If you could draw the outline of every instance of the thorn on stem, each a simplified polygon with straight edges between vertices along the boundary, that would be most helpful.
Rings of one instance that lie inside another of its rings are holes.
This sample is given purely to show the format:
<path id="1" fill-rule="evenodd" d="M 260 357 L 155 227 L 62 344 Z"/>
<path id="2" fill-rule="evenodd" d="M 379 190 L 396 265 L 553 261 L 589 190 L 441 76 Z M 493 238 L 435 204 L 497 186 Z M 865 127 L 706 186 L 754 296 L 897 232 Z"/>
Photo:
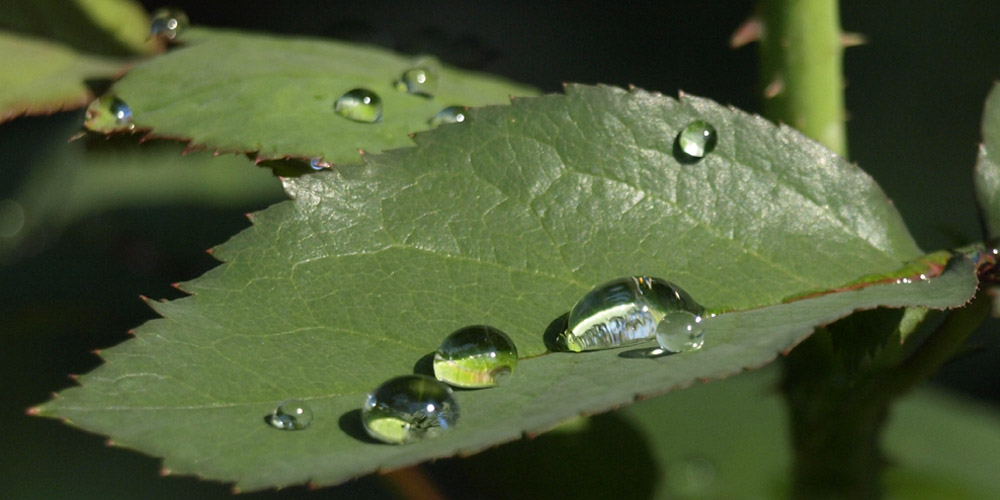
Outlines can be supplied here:
<path id="1" fill-rule="evenodd" d="M 765 87 L 764 92 L 764 98 L 771 99 L 779 95 L 783 90 L 784 85 L 783 80 L 780 76 L 773 80 Z"/>
<path id="2" fill-rule="evenodd" d="M 742 23 L 733 33 L 730 38 L 729 42 L 731 49 L 737 49 L 743 46 L 760 40 L 763 30 L 763 24 L 760 19 L 755 16 L 751 16 Z"/>

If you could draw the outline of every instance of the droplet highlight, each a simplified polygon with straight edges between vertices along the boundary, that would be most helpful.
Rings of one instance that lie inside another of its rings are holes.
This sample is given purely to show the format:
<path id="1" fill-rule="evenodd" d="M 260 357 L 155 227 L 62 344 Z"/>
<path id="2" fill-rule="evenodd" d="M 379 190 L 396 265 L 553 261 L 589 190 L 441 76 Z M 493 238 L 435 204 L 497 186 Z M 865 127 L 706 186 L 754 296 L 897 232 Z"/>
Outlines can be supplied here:
<path id="1" fill-rule="evenodd" d="M 561 336 L 560 343 L 567 350 L 576 352 L 619 347 L 654 339 L 658 324 L 668 313 L 676 311 L 687 311 L 700 316 L 704 309 L 682 289 L 669 281 L 653 277 L 633 276 L 614 280 L 597 287 L 582 298 L 569 313 L 567 329 Z"/>
<path id="2" fill-rule="evenodd" d="M 412 95 L 416 95 L 424 97 L 433 97 L 436 91 L 438 83 L 438 78 L 435 71 L 427 67 L 415 67 L 405 71 L 400 78 L 395 83 L 396 88 L 401 91 L 404 91 Z"/>
<path id="3" fill-rule="evenodd" d="M 478 388 L 495 386 L 505 383 L 514 372 L 518 360 L 516 347 L 512 340 L 503 332 L 493 327 L 484 325 L 463 327 L 446 337 L 434 356 L 433 366 L 435 377 L 439 380 L 453 386 L 465 388 Z"/>
<path id="4" fill-rule="evenodd" d="M 656 329 L 656 340 L 663 350 L 674 353 L 696 350 L 701 348 L 704 344 L 704 319 L 702 315 L 686 311 L 673 311 L 666 314 L 659 322 Z"/>
<path id="5" fill-rule="evenodd" d="M 440 111 L 428 122 L 433 128 L 443 124 L 454 123 L 463 123 L 466 119 L 465 108 L 460 106 L 449 106 Z"/>
<path id="6" fill-rule="evenodd" d="M 437 437 L 452 429 L 457 423 L 459 416 L 459 407 L 452 394 L 452 389 L 445 384 L 431 377 L 423 375 L 406 375 L 391 379 L 381 385 L 368 395 L 362 408 L 361 415 L 363 425 L 370 436 L 380 441 L 391 444 L 403 444 Z"/>
<path id="7" fill-rule="evenodd" d="M 268 418 L 268 423 L 277 429 L 286 430 L 302 430 L 309 427 L 313 418 L 313 412 L 310 406 L 302 400 L 292 399 L 280 403 L 274 411 Z"/>
<path id="8" fill-rule="evenodd" d="M 357 88 L 347 92 L 335 101 L 334 108 L 335 112 L 344 117 L 354 121 L 365 123 L 376 123 L 380 121 L 382 117 L 382 107 L 381 98 L 374 92 L 367 89 Z"/>
<path id="9" fill-rule="evenodd" d="M 162 8 L 153 13 L 150 33 L 152 37 L 156 37 L 163 38 L 167 40 L 173 40 L 190 25 L 189 18 L 183 11 L 176 9 Z"/>
<path id="10" fill-rule="evenodd" d="M 675 150 L 679 160 L 683 163 L 688 163 L 700 160 L 713 151 L 716 145 L 718 138 L 716 128 L 704 120 L 697 120 L 688 124 L 678 135 L 675 142 Z"/>

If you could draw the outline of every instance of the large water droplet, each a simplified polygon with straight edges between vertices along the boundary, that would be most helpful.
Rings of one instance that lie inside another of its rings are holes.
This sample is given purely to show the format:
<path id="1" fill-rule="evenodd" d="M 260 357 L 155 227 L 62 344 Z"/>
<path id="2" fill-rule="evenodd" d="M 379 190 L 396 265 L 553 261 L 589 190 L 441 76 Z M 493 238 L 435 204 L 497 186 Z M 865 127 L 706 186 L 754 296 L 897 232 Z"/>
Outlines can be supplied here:
<path id="1" fill-rule="evenodd" d="M 382 105 L 380 97 L 372 91 L 364 88 L 357 88 L 349 91 L 335 101 L 334 108 L 335 112 L 351 120 L 366 123 L 376 123 L 380 121 L 382 116 Z"/>
<path id="2" fill-rule="evenodd" d="M 437 87 L 438 80 L 436 72 L 427 67 L 415 67 L 405 71 L 395 85 L 398 90 L 406 92 L 410 94 L 426 97 L 433 97 Z"/>
<path id="3" fill-rule="evenodd" d="M 439 436 L 456 425 L 459 414 L 459 407 L 452 394 L 451 388 L 435 379 L 424 375 L 406 375 L 391 379 L 381 385 L 368 395 L 361 412 L 363 425 L 370 436 L 378 440 L 392 444 L 402 444 Z"/>
<path id="4" fill-rule="evenodd" d="M 294 399 L 280 403 L 272 414 L 268 417 L 268 421 L 273 427 L 284 430 L 300 430 L 308 428 L 313 418 L 313 412 L 309 405 L 303 401 Z"/>
<path id="5" fill-rule="evenodd" d="M 704 319 L 700 314 L 696 314 L 686 311 L 673 311 L 666 314 L 659 322 L 656 329 L 656 339 L 662 349 L 674 353 L 700 349 L 704 344 Z"/>
<path id="6" fill-rule="evenodd" d="M 512 374 L 517 364 L 517 350 L 512 340 L 502 331 L 486 325 L 476 325 L 457 330 L 445 339 L 435 354 L 433 364 L 435 376 L 440 380 L 454 386 L 468 388 L 490 387 L 504 383 Z"/>
<path id="7" fill-rule="evenodd" d="M 153 13 L 150 33 L 152 37 L 161 37 L 169 40 L 173 40 L 183 31 L 189 26 L 189 20 L 187 15 L 182 11 L 178 9 L 174 9 L 162 8 Z"/>
<path id="8" fill-rule="evenodd" d="M 672 283 L 658 278 L 637 276 L 616 279 L 597 287 L 582 298 L 569 313 L 567 328 L 561 340 L 566 349 L 575 352 L 619 347 L 652 339 L 656 334 L 657 324 L 669 313 L 675 311 L 687 311 L 701 315 L 704 309 L 682 289 Z"/>
<path id="9" fill-rule="evenodd" d="M 717 142 L 717 133 L 715 128 L 707 122 L 701 120 L 697 120 L 688 124 L 678 135 L 675 143 L 675 147 L 682 163 L 687 163 L 696 161 L 704 157 L 713 151 Z"/>
<path id="10" fill-rule="evenodd" d="M 465 108 L 460 106 L 450 106 L 443 109 L 434 116 L 429 122 L 432 127 L 436 127 L 443 124 L 452 123 L 459 123 L 464 122 L 466 118 L 465 113 Z"/>

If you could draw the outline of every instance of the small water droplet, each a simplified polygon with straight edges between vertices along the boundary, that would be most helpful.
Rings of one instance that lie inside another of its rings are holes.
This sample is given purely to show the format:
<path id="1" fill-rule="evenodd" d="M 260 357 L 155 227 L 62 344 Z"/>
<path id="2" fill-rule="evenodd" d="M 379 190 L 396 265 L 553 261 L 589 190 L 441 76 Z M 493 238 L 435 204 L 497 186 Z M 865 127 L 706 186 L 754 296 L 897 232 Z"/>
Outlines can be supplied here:
<path id="1" fill-rule="evenodd" d="M 15 200 L 7 199 L 0 202 L 0 238 L 10 238 L 18 235 L 24 225 L 25 219 L 25 215 L 24 210 L 21 204 Z"/>
<path id="2" fill-rule="evenodd" d="M 513 341 L 503 332 L 487 325 L 476 325 L 462 328 L 452 333 L 444 340 L 434 356 L 433 367 L 436 378 L 453 386 L 468 388 L 488 387 L 502 384 L 512 375 L 517 363 L 517 351 Z"/>
<path id="3" fill-rule="evenodd" d="M 153 13 L 150 32 L 152 37 L 160 37 L 169 40 L 173 40 L 189 26 L 189 20 L 187 15 L 182 11 L 178 9 L 162 8 Z"/>
<path id="4" fill-rule="evenodd" d="M 692 163 L 697 161 L 704 157 L 713 151 L 717 142 L 717 130 L 710 124 L 702 120 L 697 120 L 688 124 L 678 135 L 675 142 L 675 155 L 681 163 Z"/>
<path id="5" fill-rule="evenodd" d="M 314 170 L 322 170 L 331 168 L 331 164 L 323 160 L 322 158 L 317 157 L 310 160 L 310 167 Z"/>
<path id="6" fill-rule="evenodd" d="M 407 93 L 424 97 L 433 97 L 437 87 L 438 79 L 436 72 L 428 67 L 414 67 L 404 72 L 400 78 L 395 83 L 396 88 Z"/>
<path id="7" fill-rule="evenodd" d="M 668 464 L 666 472 L 668 487 L 673 494 L 679 498 L 701 498 L 714 490 L 717 476 L 717 469 L 710 459 L 699 457 L 693 457 Z"/>
<path id="8" fill-rule="evenodd" d="M 702 316 L 686 311 L 673 311 L 666 314 L 659 322 L 656 329 L 656 339 L 662 349 L 674 353 L 700 349 L 704 344 L 704 321 Z"/>
<path id="9" fill-rule="evenodd" d="M 280 403 L 274 411 L 268 418 L 268 422 L 275 428 L 285 430 L 300 430 L 308 428 L 313 418 L 313 411 L 307 403 L 301 400 L 296 399 L 292 399 Z"/>
<path id="10" fill-rule="evenodd" d="M 688 311 L 700 316 L 704 309 L 681 288 L 666 280 L 650 277 L 634 276 L 614 280 L 597 287 L 582 298 L 569 313 L 567 328 L 560 339 L 566 349 L 575 352 L 619 347 L 652 339 L 656 334 L 657 325 L 667 313 L 674 311 Z"/>
<path id="11" fill-rule="evenodd" d="M 369 435 L 378 440 L 392 444 L 402 444 L 440 436 L 455 426 L 459 417 L 459 407 L 452 394 L 451 388 L 436 379 L 423 375 L 405 375 L 388 380 L 369 394 L 362 408 L 361 415 L 363 424 Z"/>
<path id="12" fill-rule="evenodd" d="M 335 101 L 334 108 L 335 112 L 345 117 L 354 121 L 366 123 L 376 123 L 380 121 L 382 116 L 382 105 L 380 97 L 375 93 L 367 89 L 357 88 L 349 91 Z"/>
<path id="13" fill-rule="evenodd" d="M 88 129 L 104 131 L 111 130 L 129 130 L 134 129 L 132 110 L 125 102 L 114 95 L 110 94 L 94 100 L 87 108 L 85 119 L 85 125 Z"/>
<path id="14" fill-rule="evenodd" d="M 463 123 L 466 119 L 465 108 L 460 106 L 449 106 L 440 111 L 428 122 L 433 128 L 448 123 Z"/>

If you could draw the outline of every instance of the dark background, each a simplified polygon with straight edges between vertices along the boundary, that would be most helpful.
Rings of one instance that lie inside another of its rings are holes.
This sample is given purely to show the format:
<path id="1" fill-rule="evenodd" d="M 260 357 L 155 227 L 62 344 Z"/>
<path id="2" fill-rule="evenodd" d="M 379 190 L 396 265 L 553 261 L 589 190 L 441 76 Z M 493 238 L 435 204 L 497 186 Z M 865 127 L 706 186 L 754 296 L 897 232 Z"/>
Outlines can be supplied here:
<path id="1" fill-rule="evenodd" d="M 19 498 L 211 498 L 228 494 L 228 486 L 186 478 L 159 478 L 159 460 L 103 445 L 104 438 L 72 429 L 57 422 L 24 416 L 24 410 L 72 383 L 67 375 L 86 372 L 100 363 L 90 351 L 126 340 L 126 331 L 155 316 L 137 297 L 174 298 L 180 295 L 168 284 L 194 278 L 217 263 L 203 252 L 247 226 L 242 213 L 266 207 L 265 201 L 230 209 L 183 207 L 115 211 L 86 218 L 34 254 L 0 269 L 0 312 L 7 342 L 0 352 L 5 393 L 0 411 L 0 438 L 5 452 L 0 458 L 0 496 Z M 405 53 L 430 53 L 453 65 L 490 72 L 558 93 L 563 82 L 630 84 L 671 95 L 681 90 L 757 112 L 756 47 L 728 48 L 729 34 L 751 13 L 753 2 L 691 0 L 656 2 L 576 2 L 571 5 L 526 1 L 406 3 L 388 2 L 274 2 L 270 3 L 175 1 L 197 24 L 345 39 L 380 45 Z M 851 158 L 872 174 L 894 201 L 925 250 L 952 247 L 982 238 L 973 200 L 971 174 L 975 158 L 983 100 L 1000 71 L 1000 4 L 993 1 L 918 2 L 903 0 L 875 2 L 847 0 L 842 7 L 842 26 L 867 36 L 870 44 L 848 50 L 844 58 Z M 945 367 L 935 382 L 978 398 L 1000 403 L 997 327 L 992 322 L 970 342 L 971 352 Z M 79 113 L 43 118 L 26 118 L 0 125 L 1 191 L 13 191 L 37 152 L 30 146 L 43 144 L 51 133 L 81 120 Z M 537 446 L 518 442 L 490 452 L 498 461 L 523 456 L 544 464 L 557 459 L 556 448 L 581 460 L 606 434 L 593 434 L 586 449 L 579 439 L 555 436 Z M 461 476 L 459 460 L 448 460 L 422 467 L 450 497 L 489 497 Z M 341 487 L 316 491 L 312 495 L 393 497 L 392 489 L 378 479 L 367 478 Z M 611 415 L 598 418 L 596 428 L 615 431 L 615 448 L 641 450 L 642 442 Z M 246 498 L 296 497 L 307 493 L 303 487 L 282 492 L 253 494 Z M 641 468 L 630 471 L 636 484 L 625 496 L 644 494 Z M 144 2 L 151 11 L 158 3 Z"/>

